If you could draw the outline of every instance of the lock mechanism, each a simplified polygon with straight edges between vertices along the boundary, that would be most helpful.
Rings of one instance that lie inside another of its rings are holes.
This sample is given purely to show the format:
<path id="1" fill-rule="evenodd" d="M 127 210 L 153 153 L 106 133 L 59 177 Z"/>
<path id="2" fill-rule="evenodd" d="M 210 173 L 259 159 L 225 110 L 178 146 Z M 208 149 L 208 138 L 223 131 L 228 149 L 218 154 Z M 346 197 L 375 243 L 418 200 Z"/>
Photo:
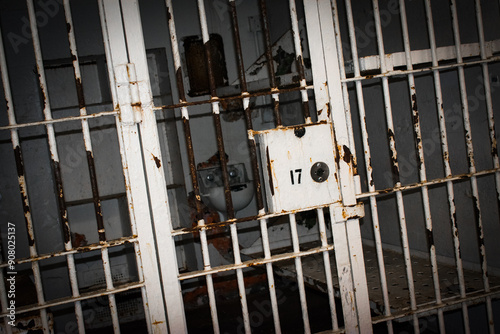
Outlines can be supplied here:
<path id="1" fill-rule="evenodd" d="M 329 175 L 329 169 L 327 164 L 323 162 L 318 162 L 314 163 L 310 170 L 311 176 L 314 181 L 319 183 L 323 182 L 327 180 Z"/>
<path id="2" fill-rule="evenodd" d="M 263 173 L 268 207 L 270 212 L 279 213 L 310 208 L 337 202 L 341 199 L 339 186 L 336 175 L 337 169 L 335 161 L 336 151 L 334 147 L 333 131 L 330 122 L 321 122 L 314 124 L 307 124 L 254 132 L 259 142 Z"/>

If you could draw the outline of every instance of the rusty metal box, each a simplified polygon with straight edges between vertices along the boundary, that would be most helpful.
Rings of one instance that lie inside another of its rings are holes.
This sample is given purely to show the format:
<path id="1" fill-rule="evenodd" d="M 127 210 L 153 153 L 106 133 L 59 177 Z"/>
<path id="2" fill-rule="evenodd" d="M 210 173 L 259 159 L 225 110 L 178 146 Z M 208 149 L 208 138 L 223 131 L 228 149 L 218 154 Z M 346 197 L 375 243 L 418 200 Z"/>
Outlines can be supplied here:
<path id="1" fill-rule="evenodd" d="M 285 212 L 323 205 L 339 201 L 340 195 L 336 163 L 335 162 L 336 153 L 331 123 L 322 123 L 285 127 L 256 132 L 256 137 L 259 143 L 268 209 L 274 213 Z"/>

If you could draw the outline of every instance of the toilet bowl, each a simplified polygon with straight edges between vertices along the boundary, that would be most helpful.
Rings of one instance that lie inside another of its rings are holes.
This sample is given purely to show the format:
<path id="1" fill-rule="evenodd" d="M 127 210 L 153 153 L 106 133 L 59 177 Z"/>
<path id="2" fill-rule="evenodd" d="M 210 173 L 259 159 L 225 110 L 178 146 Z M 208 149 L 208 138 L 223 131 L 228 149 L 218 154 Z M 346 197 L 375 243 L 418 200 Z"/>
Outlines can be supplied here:
<path id="1" fill-rule="evenodd" d="M 221 216 L 221 220 L 225 220 L 227 213 L 224 192 L 224 186 L 222 176 L 222 171 L 219 165 L 198 170 L 198 175 L 200 182 L 200 193 L 203 203 L 209 207 L 219 212 Z M 253 181 L 248 179 L 245 167 L 242 162 L 237 164 L 228 164 L 227 168 L 228 172 L 233 208 L 235 212 L 244 209 L 251 201 L 254 195 L 254 190 Z"/>

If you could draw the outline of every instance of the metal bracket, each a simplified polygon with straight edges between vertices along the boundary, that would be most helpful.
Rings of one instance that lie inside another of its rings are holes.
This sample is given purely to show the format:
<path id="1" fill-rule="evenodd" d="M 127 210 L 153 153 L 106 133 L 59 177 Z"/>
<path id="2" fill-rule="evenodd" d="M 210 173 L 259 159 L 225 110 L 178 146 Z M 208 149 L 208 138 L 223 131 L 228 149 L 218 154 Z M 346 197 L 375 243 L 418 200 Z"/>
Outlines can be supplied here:
<path id="1" fill-rule="evenodd" d="M 364 217 L 365 214 L 364 209 L 364 204 L 361 202 L 353 206 L 344 206 L 340 203 L 333 204 L 330 208 L 333 213 L 335 223 L 339 223 L 344 222 L 350 219 L 358 219 Z"/>
<path id="2" fill-rule="evenodd" d="M 136 76 L 135 65 L 130 63 L 115 66 L 115 75 L 120 112 L 122 123 L 125 125 L 134 125 L 142 122 L 142 115 L 141 111 L 142 109 L 137 78 Z"/>

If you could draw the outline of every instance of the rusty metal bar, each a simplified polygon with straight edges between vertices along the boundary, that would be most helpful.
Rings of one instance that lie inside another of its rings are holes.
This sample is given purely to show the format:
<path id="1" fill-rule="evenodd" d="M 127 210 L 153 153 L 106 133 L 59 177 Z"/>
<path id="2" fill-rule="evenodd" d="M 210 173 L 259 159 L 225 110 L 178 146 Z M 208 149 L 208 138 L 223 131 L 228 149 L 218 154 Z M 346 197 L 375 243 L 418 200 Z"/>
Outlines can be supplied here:
<path id="1" fill-rule="evenodd" d="M 430 208 L 428 192 L 426 187 L 422 187 L 422 199 L 424 207 L 424 214 L 426 229 L 427 241 L 430 257 L 436 302 L 441 304 L 441 297 L 435 245 L 434 242 L 432 227 L 432 220 Z M 384 94 L 384 99 L 386 106 L 386 113 L 389 135 L 390 149 L 392 154 L 391 158 L 393 165 L 393 172 L 397 186 L 401 184 L 399 176 L 399 166 L 397 160 L 397 154 L 392 116 L 392 111 L 390 105 L 389 86 L 387 77 L 382 77 L 382 81 Z M 378 0 L 373 0 L 374 15 L 379 52 L 379 56 L 381 60 L 381 72 L 385 73 L 387 70 L 384 47 Z M 426 177 L 423 156 L 422 145 L 417 145 L 417 150 L 419 153 L 419 158 L 421 162 L 419 166 L 420 170 L 420 181 L 425 181 Z M 438 310 L 438 321 L 441 332 L 444 332 L 444 316 L 442 310 Z M 398 210 L 401 205 L 401 210 L 404 210 L 402 196 L 401 192 L 397 190 L 396 194 L 398 199 Z M 418 112 L 415 100 L 412 110 L 417 113 L 412 119 L 418 121 Z M 416 133 L 417 143 L 420 137 L 418 124 Z M 408 279 L 413 281 L 413 277 L 408 274 Z M 405 235 L 408 232 L 404 231 Z"/>
<path id="2" fill-rule="evenodd" d="M 420 127 L 420 122 L 415 83 L 414 77 L 411 72 L 408 76 L 409 92 L 411 100 L 411 104 L 414 133 L 416 140 L 416 147 L 418 159 L 419 177 L 420 184 L 427 182 L 423 147 L 422 142 L 422 137 Z M 433 240 L 432 229 L 432 225 L 428 224 L 427 222 L 431 223 L 430 209 L 430 205 L 427 185 L 422 185 L 422 200 L 424 204 L 424 213 L 426 218 L 426 224 L 428 239 L 428 244 L 430 250 L 433 272 L 437 270 L 435 247 Z M 409 38 L 408 26 L 406 16 L 406 10 L 404 0 L 400 0 L 400 4 L 401 20 L 405 50 L 407 69 L 412 70 L 413 68 Z M 453 232 L 454 244 L 456 245 L 455 252 L 455 259 L 457 267 L 457 273 L 461 297 L 465 297 L 465 286 L 462 261 L 459 246 L 458 229 Z M 469 333 L 469 322 L 467 304 L 463 302 L 462 307 L 462 314 L 466 333 Z M 442 302 L 438 283 L 436 286 L 436 277 L 433 277 L 435 285 L 436 304 L 440 304 Z M 438 314 L 440 322 L 440 330 L 444 332 L 442 319 L 443 315 L 443 311 L 439 309 Z"/>
<path id="3" fill-rule="evenodd" d="M 271 91 L 275 93 L 272 94 L 273 108 L 275 120 L 275 126 L 281 126 L 282 124 L 281 117 L 279 109 L 279 93 L 276 92 L 278 89 L 275 75 L 274 62 L 272 54 L 272 46 L 270 38 L 268 17 L 267 13 L 267 9 L 266 0 L 259 0 L 259 5 L 261 17 L 262 28 L 264 36 L 265 50 L 265 54 L 267 63 L 268 73 L 270 79 Z"/>
<path id="4" fill-rule="evenodd" d="M 46 124 L 49 148 L 51 156 L 52 169 L 56 186 L 56 193 L 59 212 L 59 218 L 63 229 L 64 245 L 66 251 L 72 249 L 71 235 L 67 212 L 61 175 L 57 145 L 53 124 Z M 27 0 L 27 4 L 32 38 L 39 84 L 43 99 L 43 112 L 45 121 L 52 120 L 52 116 L 45 75 L 44 67 L 35 11 L 33 0 Z M 67 259 L 72 295 L 76 298 L 80 295 L 79 291 L 75 265 L 73 254 L 68 254 Z M 83 319 L 80 302 L 75 302 L 75 311 L 77 318 Z M 48 330 L 47 317 L 42 317 L 43 326 Z"/>
<path id="5" fill-rule="evenodd" d="M 78 121 L 101 117 L 106 116 L 116 116 L 118 113 L 118 111 L 104 111 L 106 112 L 101 112 L 93 114 L 88 114 L 84 116 L 74 116 L 62 118 L 46 120 L 35 122 L 16 124 L 9 125 L 0 127 L 0 131 L 5 130 L 10 130 L 34 126 L 40 126 L 50 124 L 65 122 L 74 121 Z"/>
<path id="6" fill-rule="evenodd" d="M 204 229 L 205 223 L 202 212 L 201 205 L 201 199 L 193 147 L 188 111 L 187 106 L 182 105 L 181 110 L 184 132 L 186 143 L 191 180 L 195 197 L 195 202 L 197 214 L 197 225 L 199 229 L 202 252 L 204 271 L 208 271 L 211 269 L 206 230 Z M 166 7 L 169 27 L 170 37 L 172 47 L 179 100 L 180 104 L 186 103 L 186 99 L 182 74 L 182 70 L 175 23 L 172 0 L 166 0 Z M 216 301 L 212 275 L 208 274 L 206 277 L 207 288 L 212 319 L 213 329 L 215 333 L 219 333 L 219 328 Z"/>
<path id="7" fill-rule="evenodd" d="M 493 109 L 489 70 L 488 63 L 481 63 L 485 92 L 489 131 L 491 146 L 491 150 L 493 166 L 495 168 L 500 168 L 500 163 L 498 153 L 494 115 Z M 482 60 L 486 60 L 487 58 L 485 43 L 484 31 L 481 4 L 481 0 L 476 0 L 475 3 L 476 20 L 477 24 L 480 49 L 480 55 Z M 495 178 L 497 195 L 497 205 L 500 211 L 500 172 L 495 174 Z"/>
<path id="8" fill-rule="evenodd" d="M 363 76 L 359 75 L 353 77 L 347 78 L 342 80 L 342 82 L 351 82 L 369 79 L 384 77 L 389 77 L 396 76 L 394 77 L 404 76 L 410 73 L 416 74 L 429 72 L 437 70 L 446 70 L 455 68 L 463 66 L 473 66 L 486 63 L 496 62 L 500 61 L 500 56 L 492 56 L 487 58 L 479 60 L 473 60 L 465 62 L 450 64 L 434 65 L 417 69 L 407 70 L 393 70 L 389 71 L 384 74 L 371 74 Z"/>
<path id="9" fill-rule="evenodd" d="M 237 12 L 234 0 L 229 1 L 236 52 L 239 78 L 241 87 L 241 93 L 244 110 L 247 131 L 248 145 L 250 153 L 250 157 L 257 204 L 259 214 L 265 214 L 264 204 L 262 195 L 259 168 L 257 157 L 257 152 L 255 139 L 253 133 L 253 129 L 250 105 L 250 99 L 248 96 L 247 85 L 240 38 Z M 274 281 L 274 274 L 270 264 L 266 264 L 269 292 L 272 305 L 273 316 L 275 327 L 275 332 L 279 333 L 281 331 L 280 327 L 276 291 Z M 267 235 L 267 220 L 264 219 L 260 221 L 262 238 L 263 242 L 268 244 L 263 247 L 269 251 L 264 253 L 270 258 L 269 245 L 269 241 Z M 245 299 L 241 298 L 245 330 L 250 333 L 248 312 Z M 233 246 L 235 257 L 235 265 L 241 263 L 238 244 Z M 233 243 L 237 234 L 235 233 L 236 227 L 235 223 L 230 226 L 232 235 Z M 238 280 L 242 275 L 241 269 L 237 269 Z M 245 296 L 245 290 L 239 292 L 241 296 Z M 244 286 L 243 282 L 238 284 L 240 289 Z M 237 249 L 239 262 L 236 260 Z M 279 109 L 278 114 L 277 123 L 279 119 Z"/>
<path id="10" fill-rule="evenodd" d="M 105 243 L 106 239 L 101 202 L 99 194 L 97 179 L 93 154 L 93 150 L 88 122 L 85 118 L 81 122 L 84 144 L 85 146 L 92 193 L 95 216 L 97 224 L 99 243 Z M 87 113 L 79 60 L 76 43 L 74 28 L 69 0 L 63 2 L 66 21 L 68 39 L 72 61 L 75 82 L 80 113 L 81 116 L 85 116 Z M 101 256 L 105 277 L 106 285 L 108 290 L 113 289 L 113 283 L 108 251 L 108 248 L 101 248 Z M 119 322 L 116 302 L 114 294 L 110 294 L 108 296 L 114 332 L 119 333 Z M 83 322 L 80 318 L 78 324 L 80 333 L 86 332 Z M 80 307 L 79 303 L 75 303 Z"/>
<path id="11" fill-rule="evenodd" d="M 49 308 L 53 307 L 72 303 L 90 299 L 102 296 L 124 292 L 143 287 L 145 282 L 133 282 L 135 283 L 125 284 L 121 285 L 119 288 L 115 288 L 111 290 L 103 289 L 98 290 L 88 293 L 83 293 L 76 297 L 67 297 L 59 299 L 54 300 L 43 305 L 31 306 L 32 305 L 16 308 L 16 314 L 20 314 L 35 311 Z M 3 313 L 0 316 L 0 317 L 4 317 L 9 314 Z"/>
<path id="12" fill-rule="evenodd" d="M 226 212 L 229 219 L 234 218 L 234 212 L 227 168 L 227 161 L 224 146 L 223 136 L 220 117 L 219 103 L 216 90 L 215 78 L 212 66 L 212 59 L 210 47 L 210 40 L 208 30 L 207 19 L 205 9 L 204 1 L 198 0 L 198 9 L 202 35 L 202 39 L 204 44 L 209 82 L 209 88 L 211 97 L 212 111 L 215 128 L 220 165 L 222 172 L 222 176 L 224 187 L 224 192 L 226 208 Z"/>
<path id="13" fill-rule="evenodd" d="M 374 196 L 370 196 L 370 204 L 377 257 L 379 268 L 379 274 L 384 304 L 384 315 L 390 316 L 391 312 L 384 261 L 378 211 L 376 199 Z M 361 81 L 356 81 L 356 86 L 357 100 L 361 126 L 361 130 L 364 155 L 366 170 L 368 189 L 369 192 L 375 192 L 375 186 L 373 176 L 373 169 L 371 163 L 371 151 L 369 146 L 367 126 L 365 120 L 365 109 Z M 346 1 L 347 17 L 349 29 L 349 36 L 351 44 L 351 49 L 353 60 L 355 76 L 360 76 L 360 71 L 359 66 L 356 37 L 355 35 L 351 4 L 350 1 Z M 389 334 L 393 332 L 392 322 L 388 321 L 387 326 Z"/>
<path id="14" fill-rule="evenodd" d="M 306 83 L 304 65 L 301 44 L 300 37 L 300 33 L 298 25 L 297 12 L 296 7 L 295 0 L 289 0 L 290 14 L 292 29 L 294 45 L 296 56 L 296 64 L 299 76 L 300 81 L 300 85 L 302 88 L 306 88 Z M 309 101 L 308 97 L 307 90 L 303 89 L 301 92 L 302 105 L 305 122 L 307 124 L 312 123 L 311 118 L 309 110 Z"/>
<path id="15" fill-rule="evenodd" d="M 19 188 L 22 202 L 28 241 L 30 257 L 37 257 L 37 252 L 34 233 L 33 224 L 27 186 L 25 176 L 26 172 L 24 166 L 24 161 L 17 128 L 10 129 L 10 131 L 17 171 Z M 4 90 L 4 95 L 6 103 L 9 125 L 17 125 L 14 108 L 14 103 L 10 86 L 8 67 L 7 66 L 3 41 L 0 29 L 0 69 L 2 76 L 2 82 Z M 45 303 L 39 266 L 38 262 L 32 262 L 31 266 L 34 278 L 38 302 L 41 304 Z M 3 269 L 2 271 L 0 287 L 4 289 L 4 282 Z M 40 313 L 42 318 L 47 316 L 45 308 Z M 2 291 L 2 296 L 6 299 L 6 295 Z M 11 331 L 11 326 L 7 326 L 10 333 Z M 5 303 L 5 308 L 8 306 Z"/>
<path id="16" fill-rule="evenodd" d="M 439 117 L 439 121 L 441 144 L 445 174 L 446 177 L 451 177 L 452 173 L 449 158 L 449 153 L 446 128 L 441 85 L 437 55 L 434 29 L 431 4 L 430 1 L 425 1 L 425 8 L 427 20 L 427 26 L 431 50 L 433 70 L 437 109 Z M 454 191 L 452 182 L 448 180 L 447 184 L 449 211 L 454 243 L 457 272 L 460 281 L 461 279 L 462 281 L 463 275 L 462 263 L 460 249 L 460 242 L 458 232 L 458 227 L 456 217 L 456 209 L 454 199 Z M 468 327 L 468 319 L 464 314 L 464 325 Z M 461 289 L 466 289 L 463 281 L 459 283 L 462 285 Z M 461 311 L 465 313 L 465 308 Z M 461 291 L 461 295 L 465 292 Z"/>
<path id="17" fill-rule="evenodd" d="M 477 225 L 477 234 L 480 258 L 483 277 L 483 283 L 485 292 L 490 292 L 490 288 L 486 255 L 486 250 L 484 242 L 484 234 L 481 209 L 480 206 L 478 185 L 476 176 L 472 176 L 470 180 L 471 182 L 472 195 L 475 217 Z M 460 93 L 461 99 L 465 137 L 469 170 L 470 174 L 476 172 L 472 139 L 472 131 L 470 121 L 470 117 L 466 87 L 464 69 L 461 65 L 458 69 Z M 456 47 L 457 63 L 463 63 L 462 54 L 461 55 L 459 24 L 455 0 L 451 0 L 450 4 L 452 19 L 455 47 Z M 486 307 L 490 333 L 494 333 L 494 320 L 491 297 L 486 297 Z"/>

